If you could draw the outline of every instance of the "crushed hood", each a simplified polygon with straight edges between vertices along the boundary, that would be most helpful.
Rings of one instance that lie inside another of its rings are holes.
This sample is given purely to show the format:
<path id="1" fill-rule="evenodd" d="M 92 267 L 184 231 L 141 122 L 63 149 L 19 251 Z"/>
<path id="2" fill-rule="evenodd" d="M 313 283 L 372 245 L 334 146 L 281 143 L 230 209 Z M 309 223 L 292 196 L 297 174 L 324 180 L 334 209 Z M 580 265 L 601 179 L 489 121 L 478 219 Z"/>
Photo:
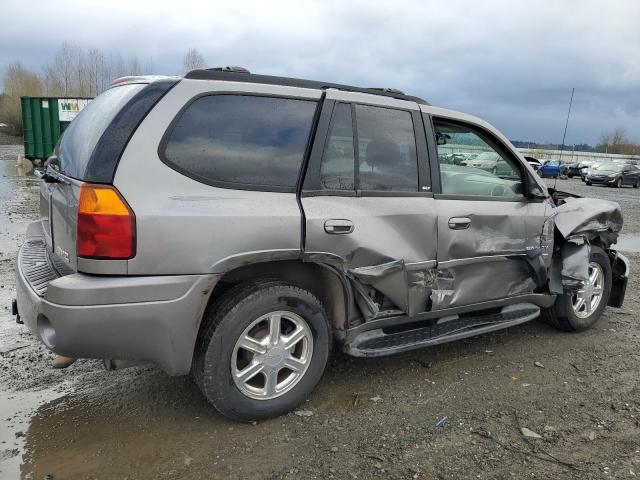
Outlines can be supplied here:
<path id="1" fill-rule="evenodd" d="M 563 237 L 568 240 L 576 238 L 582 238 L 586 240 L 590 240 L 603 234 L 614 234 L 609 236 L 609 243 L 615 243 L 618 232 L 622 229 L 623 221 L 621 209 L 618 203 L 605 200 L 590 198 L 570 198 L 565 199 L 564 203 L 555 209 L 555 226 Z"/>

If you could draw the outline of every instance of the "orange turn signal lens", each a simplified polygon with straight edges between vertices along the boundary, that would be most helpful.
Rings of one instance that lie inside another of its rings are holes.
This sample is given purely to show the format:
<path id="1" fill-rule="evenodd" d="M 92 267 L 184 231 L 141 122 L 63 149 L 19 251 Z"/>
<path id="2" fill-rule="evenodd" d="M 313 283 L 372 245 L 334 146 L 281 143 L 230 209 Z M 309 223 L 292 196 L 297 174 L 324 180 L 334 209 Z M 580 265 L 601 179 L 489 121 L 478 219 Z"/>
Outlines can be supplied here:
<path id="1" fill-rule="evenodd" d="M 114 187 L 106 185 L 94 185 L 85 183 L 81 187 L 78 208 L 78 215 L 76 249 L 78 257 L 98 259 L 127 259 L 135 256 L 136 237 L 135 216 L 125 200 Z"/>

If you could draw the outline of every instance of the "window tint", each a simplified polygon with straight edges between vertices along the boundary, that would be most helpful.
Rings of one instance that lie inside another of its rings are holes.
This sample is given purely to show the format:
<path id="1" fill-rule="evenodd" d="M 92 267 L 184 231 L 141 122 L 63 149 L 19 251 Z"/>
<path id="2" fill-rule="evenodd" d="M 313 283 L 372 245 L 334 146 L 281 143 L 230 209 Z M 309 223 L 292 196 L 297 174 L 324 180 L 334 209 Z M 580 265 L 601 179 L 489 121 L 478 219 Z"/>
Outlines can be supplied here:
<path id="1" fill-rule="evenodd" d="M 511 198 L 522 197 L 522 184 L 520 172 L 512 159 L 505 158 L 486 142 L 481 135 L 477 133 L 470 127 L 434 121 L 442 188 L 442 193 L 447 194 L 507 197 Z"/>
<path id="2" fill-rule="evenodd" d="M 386 108 L 357 105 L 356 112 L 359 158 L 359 190 L 413 191 L 418 191 L 418 181 L 416 144 L 412 118 L 410 112 Z"/>
<path id="3" fill-rule="evenodd" d="M 231 95 L 213 95 L 199 98 L 189 106 L 175 125 L 164 150 L 164 160 L 171 166 L 204 183 L 227 183 L 293 189 L 296 184 L 316 106 L 315 101 L 267 97 Z"/>
<path id="4" fill-rule="evenodd" d="M 90 102 L 69 125 L 60 140 L 59 157 L 61 171 L 71 177 L 84 180 L 87 167 L 91 156 L 100 138 L 114 118 L 135 95 L 147 86 L 143 84 L 129 84 L 110 88 Z"/>
<path id="5" fill-rule="evenodd" d="M 354 179 L 355 154 L 354 150 L 351 105 L 340 103 L 335 107 L 321 165 L 320 180 L 322 188 L 337 190 L 351 190 L 355 188 Z"/>

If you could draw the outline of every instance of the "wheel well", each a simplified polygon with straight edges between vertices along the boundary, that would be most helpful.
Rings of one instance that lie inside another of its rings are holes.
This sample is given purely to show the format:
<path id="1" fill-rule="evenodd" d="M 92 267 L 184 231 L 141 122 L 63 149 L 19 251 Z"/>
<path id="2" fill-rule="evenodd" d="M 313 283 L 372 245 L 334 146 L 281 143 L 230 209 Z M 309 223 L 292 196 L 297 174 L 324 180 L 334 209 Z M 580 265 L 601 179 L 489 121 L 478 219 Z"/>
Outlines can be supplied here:
<path id="1" fill-rule="evenodd" d="M 209 302 L 210 306 L 230 288 L 244 282 L 263 278 L 276 279 L 282 280 L 310 291 L 324 304 L 330 323 L 334 329 L 344 329 L 348 318 L 354 311 L 349 281 L 339 272 L 332 267 L 317 263 L 292 260 L 284 260 L 282 261 L 272 261 L 243 266 L 226 272 L 213 290 Z"/>

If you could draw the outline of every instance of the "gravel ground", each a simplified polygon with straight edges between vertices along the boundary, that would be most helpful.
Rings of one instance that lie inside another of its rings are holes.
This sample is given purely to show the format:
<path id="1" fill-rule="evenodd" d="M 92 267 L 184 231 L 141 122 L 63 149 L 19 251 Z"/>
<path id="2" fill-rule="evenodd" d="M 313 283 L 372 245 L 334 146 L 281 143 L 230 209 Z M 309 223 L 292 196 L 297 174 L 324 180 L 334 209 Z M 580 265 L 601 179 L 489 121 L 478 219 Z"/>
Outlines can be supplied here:
<path id="1" fill-rule="evenodd" d="M 50 473 L 55 479 L 114 478 L 156 479 L 245 478 L 292 479 L 361 478 L 423 479 L 444 478 L 629 478 L 640 474 L 640 337 L 637 315 L 640 310 L 640 280 L 635 273 L 630 280 L 623 309 L 608 309 L 594 329 L 580 334 L 560 333 L 540 322 L 532 322 L 500 332 L 392 357 L 366 360 L 335 354 L 319 387 L 299 412 L 251 425 L 229 422 L 210 408 L 188 378 L 170 378 L 154 367 L 139 367 L 105 373 L 98 361 L 80 360 L 66 370 L 51 370 L 52 355 L 11 319 L 5 303 L 14 295 L 13 258 L 27 223 L 38 214 L 36 181 L 11 165 L 17 151 L 0 146 L 0 200 L 3 206 L 0 222 L 0 348 L 19 347 L 0 356 L 0 478 L 41 478 Z M 619 201 L 624 211 L 626 233 L 640 233 L 640 190 L 587 187 L 578 180 L 558 180 L 558 189 Z M 523 438 L 520 426 L 536 432 L 541 438 Z M 630 260 L 638 266 L 640 254 L 629 253 Z M 435 424 L 446 416 L 441 429 Z"/>

